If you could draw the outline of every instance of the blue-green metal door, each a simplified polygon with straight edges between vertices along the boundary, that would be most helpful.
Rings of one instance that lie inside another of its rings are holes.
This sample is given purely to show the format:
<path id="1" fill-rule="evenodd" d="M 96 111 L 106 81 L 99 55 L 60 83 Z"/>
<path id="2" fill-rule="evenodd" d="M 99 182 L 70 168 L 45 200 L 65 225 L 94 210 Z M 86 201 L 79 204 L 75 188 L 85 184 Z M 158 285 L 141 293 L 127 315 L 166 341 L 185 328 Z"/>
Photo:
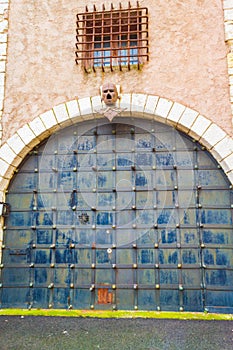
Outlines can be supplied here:
<path id="1" fill-rule="evenodd" d="M 9 217 L 5 219 L 4 239 L 0 295 L 1 307 L 70 308 L 173 310 L 233 312 L 233 275 L 232 190 L 226 176 L 209 154 L 199 145 L 170 127 L 153 121 L 144 121 L 131 118 L 111 123 L 102 120 L 64 129 L 52 136 L 42 145 L 33 150 L 22 165 L 10 184 L 6 199 L 11 208 Z"/>

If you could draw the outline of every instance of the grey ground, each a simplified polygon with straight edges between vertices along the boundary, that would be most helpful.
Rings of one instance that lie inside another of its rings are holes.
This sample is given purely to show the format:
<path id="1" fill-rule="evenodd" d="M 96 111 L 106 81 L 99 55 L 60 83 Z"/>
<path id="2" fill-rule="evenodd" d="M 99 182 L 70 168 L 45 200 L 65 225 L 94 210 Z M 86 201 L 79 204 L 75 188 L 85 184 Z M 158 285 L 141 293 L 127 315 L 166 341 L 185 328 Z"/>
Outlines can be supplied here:
<path id="1" fill-rule="evenodd" d="M 21 318 L 20 316 L 0 316 L 0 350 L 25 350 L 23 349 L 38 350 L 57 349 L 62 350 L 83 350 L 90 349 L 113 350 L 117 349 L 128 350 L 187 350 L 233 350 L 233 321 L 200 321 L 153 319 L 107 319 L 60 317 L 37 317 L 26 316 Z"/>

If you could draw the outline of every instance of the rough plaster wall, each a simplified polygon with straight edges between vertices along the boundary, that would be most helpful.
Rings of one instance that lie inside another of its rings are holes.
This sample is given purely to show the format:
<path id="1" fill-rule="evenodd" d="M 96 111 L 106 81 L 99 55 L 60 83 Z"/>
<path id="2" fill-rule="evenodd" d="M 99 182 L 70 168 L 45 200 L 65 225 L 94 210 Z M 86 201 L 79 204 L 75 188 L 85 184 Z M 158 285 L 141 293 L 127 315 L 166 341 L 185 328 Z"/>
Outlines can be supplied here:
<path id="1" fill-rule="evenodd" d="M 9 27 L 8 56 L 6 82 L 6 90 L 3 119 L 3 136 L 5 140 L 10 136 L 21 126 L 41 113 L 60 103 L 77 98 L 97 95 L 104 80 L 109 80 L 121 85 L 122 93 L 132 92 L 149 93 L 165 97 L 181 103 L 194 109 L 217 123 L 230 134 L 232 130 L 226 55 L 227 51 L 224 39 L 222 0 L 141 0 L 140 4 L 149 8 L 150 62 L 143 67 L 142 71 L 118 72 L 104 74 L 100 71 L 95 74 L 85 74 L 80 67 L 75 64 L 75 57 L 76 13 L 84 10 L 87 3 L 91 11 L 94 3 L 99 10 L 104 2 L 108 9 L 111 2 L 107 1 L 59 0 L 42 1 L 38 0 L 18 0 L 10 2 Z M 129 1 L 121 1 L 123 6 L 127 6 Z M 111 0 L 118 7 L 119 1 Z M 132 6 L 136 2 L 132 0 Z"/>

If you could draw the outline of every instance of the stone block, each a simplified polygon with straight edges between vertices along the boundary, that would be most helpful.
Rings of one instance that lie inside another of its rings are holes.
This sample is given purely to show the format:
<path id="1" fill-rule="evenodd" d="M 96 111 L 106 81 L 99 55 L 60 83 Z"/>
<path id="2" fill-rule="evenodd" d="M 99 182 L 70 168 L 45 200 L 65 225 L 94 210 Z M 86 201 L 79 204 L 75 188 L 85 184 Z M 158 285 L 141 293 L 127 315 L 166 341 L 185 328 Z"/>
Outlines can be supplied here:
<path id="1" fill-rule="evenodd" d="M 216 124 L 212 123 L 202 136 L 200 142 L 205 145 L 206 148 L 207 146 L 207 149 L 211 149 L 212 148 L 225 137 L 226 137 L 226 133 L 219 127 Z"/>
<path id="2" fill-rule="evenodd" d="M 173 102 L 167 99 L 163 98 L 159 98 L 158 102 L 156 107 L 155 114 L 163 120 L 164 120 L 164 123 L 168 115 L 170 110 L 171 110 L 173 103 Z"/>
<path id="3" fill-rule="evenodd" d="M 58 123 L 61 124 L 62 124 L 68 120 L 69 120 L 69 116 L 67 111 L 66 106 L 65 104 L 61 104 L 56 106 L 53 108 L 54 113 Z"/>
<path id="4" fill-rule="evenodd" d="M 202 137 L 203 133 L 207 130 L 211 123 L 211 121 L 204 117 L 205 116 L 199 115 L 194 122 L 190 129 L 188 134 L 195 139 L 198 140 Z"/>

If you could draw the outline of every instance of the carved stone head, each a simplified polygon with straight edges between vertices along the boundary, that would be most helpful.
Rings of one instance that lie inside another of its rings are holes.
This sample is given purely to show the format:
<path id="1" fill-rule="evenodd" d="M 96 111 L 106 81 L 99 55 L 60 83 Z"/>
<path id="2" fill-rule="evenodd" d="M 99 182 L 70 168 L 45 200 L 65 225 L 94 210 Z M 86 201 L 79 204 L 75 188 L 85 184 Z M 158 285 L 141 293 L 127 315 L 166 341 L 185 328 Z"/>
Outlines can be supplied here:
<path id="1" fill-rule="evenodd" d="M 105 83 L 102 87 L 102 93 L 101 100 L 107 105 L 112 105 L 117 101 L 118 97 L 118 93 L 116 85 L 115 85 L 112 83 Z"/>

